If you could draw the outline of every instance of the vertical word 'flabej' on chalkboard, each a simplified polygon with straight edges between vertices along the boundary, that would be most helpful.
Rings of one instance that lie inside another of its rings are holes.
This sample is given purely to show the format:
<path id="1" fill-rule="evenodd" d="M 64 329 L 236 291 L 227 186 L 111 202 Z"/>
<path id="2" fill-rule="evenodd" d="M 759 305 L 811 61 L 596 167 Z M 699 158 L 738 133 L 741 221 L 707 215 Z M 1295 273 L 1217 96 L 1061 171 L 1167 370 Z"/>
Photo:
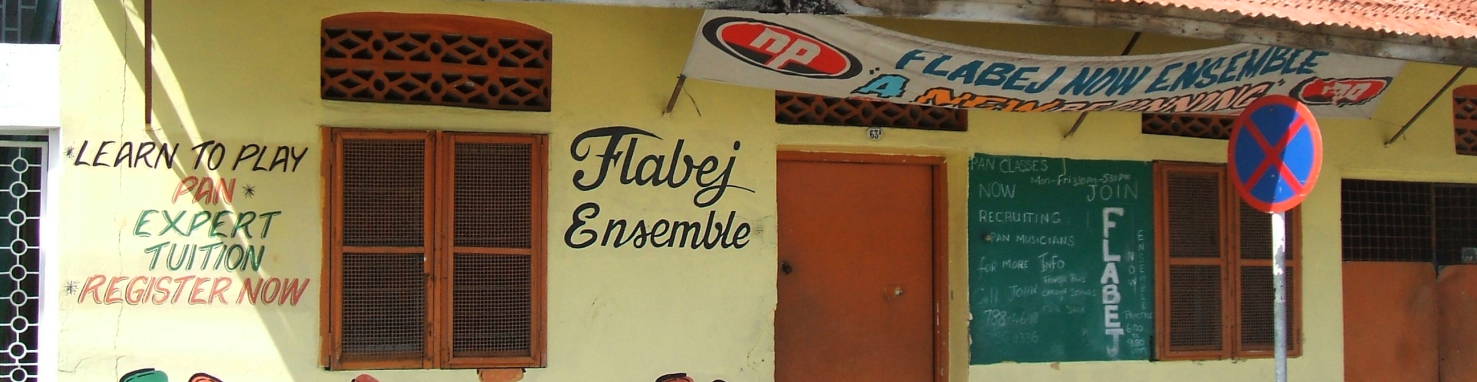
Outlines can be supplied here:
<path id="1" fill-rule="evenodd" d="M 1152 174 L 1149 162 L 1062 159 L 977 154 L 970 163 L 969 216 L 969 267 L 971 363 L 1039 362 L 1148 359 L 1151 355 L 1154 302 Z"/>

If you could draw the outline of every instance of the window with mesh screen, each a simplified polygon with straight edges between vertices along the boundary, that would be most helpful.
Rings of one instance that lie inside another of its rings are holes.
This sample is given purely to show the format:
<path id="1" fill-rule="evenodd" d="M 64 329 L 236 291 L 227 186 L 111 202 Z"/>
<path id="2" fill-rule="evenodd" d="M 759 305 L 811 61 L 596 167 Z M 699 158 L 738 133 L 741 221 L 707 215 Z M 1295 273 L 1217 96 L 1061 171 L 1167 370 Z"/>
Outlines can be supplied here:
<path id="1" fill-rule="evenodd" d="M 1234 116 L 1194 114 L 1165 114 L 1143 113 L 1141 117 L 1141 130 L 1142 134 L 1164 135 L 1199 138 L 1218 139 L 1229 139 L 1230 133 L 1235 121 Z"/>
<path id="2" fill-rule="evenodd" d="M 1433 258 L 1433 226 L 1434 216 L 1431 183 L 1403 182 L 1346 179 L 1341 182 L 1341 203 L 1342 255 L 1344 261 L 1379 261 L 1430 262 Z"/>
<path id="3" fill-rule="evenodd" d="M 1165 360 L 1237 358 L 1269 356 L 1273 337 L 1271 267 L 1272 248 L 1270 216 L 1250 208 L 1240 201 L 1226 179 L 1225 165 L 1219 164 L 1155 163 L 1158 242 L 1157 254 L 1159 307 L 1157 357 Z M 1298 264 L 1297 247 L 1298 213 L 1294 210 L 1288 214 L 1289 239 L 1288 248 L 1290 354 L 1298 354 L 1297 295 L 1296 283 Z"/>
<path id="4" fill-rule="evenodd" d="M 1272 258 L 1273 254 L 1271 216 L 1247 205 L 1238 198 L 1232 197 L 1238 213 L 1237 221 L 1239 249 L 1236 267 L 1238 318 L 1239 353 L 1243 355 L 1255 355 L 1270 356 L 1274 348 L 1274 291 L 1272 277 Z M 1299 299 L 1297 275 L 1300 268 L 1299 245 L 1300 210 L 1295 209 L 1286 213 L 1287 225 L 1285 262 L 1287 299 L 1287 319 L 1289 323 L 1289 354 L 1297 354 L 1300 346 L 1300 341 L 1295 340 L 1300 332 L 1298 305 Z"/>
<path id="5" fill-rule="evenodd" d="M 59 44 L 59 22 L 60 0 L 0 0 L 0 44 Z"/>
<path id="6" fill-rule="evenodd" d="M 542 136 L 329 129 L 325 162 L 330 174 L 329 209 L 325 230 L 330 248 L 325 263 L 326 290 L 324 359 L 333 369 L 540 367 L 543 362 L 543 247 L 538 239 L 545 229 L 543 215 L 545 142 Z"/>
<path id="7" fill-rule="evenodd" d="M 1466 264 L 1477 264 L 1477 185 L 1469 184 L 1438 184 L 1433 186 L 1435 211 L 1436 259 L 1440 265 Z"/>
<path id="8" fill-rule="evenodd" d="M 968 110 L 959 108 L 935 107 L 858 99 L 831 97 L 793 92 L 775 91 L 775 121 L 782 124 L 799 124 L 903 128 L 929 130 L 966 131 Z"/>
<path id="9" fill-rule="evenodd" d="M 1342 259 L 1348 261 L 1420 262 L 1444 265 L 1477 263 L 1477 184 L 1464 184 L 1345 179 L 1342 183 Z"/>

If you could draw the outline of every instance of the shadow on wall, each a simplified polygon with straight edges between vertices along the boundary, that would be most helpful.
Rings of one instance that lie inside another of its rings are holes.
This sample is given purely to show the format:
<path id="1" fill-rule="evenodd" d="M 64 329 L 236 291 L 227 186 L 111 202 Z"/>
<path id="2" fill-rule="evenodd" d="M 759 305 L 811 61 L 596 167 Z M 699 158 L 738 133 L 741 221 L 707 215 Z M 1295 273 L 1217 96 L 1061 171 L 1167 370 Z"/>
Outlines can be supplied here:
<path id="1" fill-rule="evenodd" d="M 191 44 L 193 37 L 172 14 L 182 8 L 155 7 L 154 62 L 192 62 L 169 70 L 181 85 L 177 89 L 153 85 L 154 119 L 142 138 L 132 133 L 138 126 L 118 126 L 117 132 L 99 129 L 69 137 L 64 144 L 74 156 L 63 161 L 66 166 L 94 169 L 101 167 L 116 169 L 123 192 L 160 192 L 173 196 L 167 204 L 137 206 L 141 209 L 119 212 L 119 217 L 133 223 L 119 234 L 141 244 L 117 248 L 121 253 L 133 253 L 129 268 L 147 267 L 146 273 L 129 275 L 68 275 L 68 296 L 80 304 L 117 305 L 117 309 L 129 309 L 136 305 L 159 305 L 166 309 L 223 309 L 231 305 L 250 305 L 283 359 L 287 359 L 284 380 L 307 380 L 316 369 L 318 329 L 316 320 L 289 319 L 294 313 L 315 306 L 319 291 L 318 268 L 291 264 L 273 244 L 277 232 L 268 237 L 269 218 L 276 218 L 280 231 L 297 229 L 287 221 L 317 214 L 313 210 L 283 210 L 283 194 L 312 193 L 314 184 L 300 182 L 317 175 L 316 152 L 308 152 L 315 138 L 216 136 L 209 126 L 234 126 L 241 123 L 225 113 L 186 113 L 179 105 L 240 103 L 256 109 L 263 108 L 251 98 L 220 91 L 219 72 L 230 70 L 226 62 L 172 57 L 176 46 Z M 141 7 L 142 1 L 94 1 L 119 53 L 128 60 L 126 75 L 132 89 L 144 88 L 152 80 L 145 77 L 140 54 L 144 44 L 138 37 L 140 25 L 130 23 L 128 3 Z M 167 382 L 170 378 L 162 371 L 146 367 L 121 376 L 119 382 Z M 175 176 L 176 182 L 128 182 L 128 174 L 147 170 Z M 189 382 L 221 382 L 221 378 L 198 372 L 185 380 Z M 140 353 L 127 355 L 138 360 L 172 355 Z M 271 157 L 285 149 L 289 162 L 275 163 Z M 318 221 L 307 221 L 301 227 L 317 226 Z M 131 116 L 141 110 L 126 110 Z"/>
<path id="2" fill-rule="evenodd" d="M 121 253 L 132 253 L 128 269 L 148 269 L 143 275 L 69 274 L 66 288 L 78 304 L 109 305 L 121 310 L 137 305 L 163 305 L 162 309 L 217 309 L 221 318 L 243 310 L 223 310 L 232 305 L 248 305 L 272 343 L 271 348 L 283 364 L 258 366 L 284 373 L 282 380 L 309 380 L 322 375 L 318 320 L 299 318 L 316 314 L 321 285 L 317 247 L 288 242 L 289 250 L 266 251 L 283 240 L 266 232 L 273 218 L 291 239 L 315 240 L 301 231 L 322 224 L 319 210 L 284 210 L 301 204 L 281 204 L 295 195 L 313 195 L 322 189 L 317 177 L 319 153 L 307 151 L 319 141 L 317 129 L 285 129 L 299 134 L 240 133 L 241 114 L 216 110 L 272 110 L 292 102 L 308 102 L 302 110 L 322 109 L 316 81 L 310 79 L 276 98 L 230 92 L 235 83 L 222 74 L 242 68 L 239 54 L 192 56 L 189 48 L 211 38 L 198 35 L 180 15 L 190 12 L 230 11 L 247 3 L 196 2 L 187 7 L 157 7 L 153 45 L 155 62 L 189 62 L 167 68 L 176 86 L 153 86 L 154 121 L 139 137 L 134 126 L 119 125 L 115 132 L 101 126 L 66 138 L 69 155 L 62 165 L 118 177 L 119 191 L 168 193 L 169 202 L 135 206 L 116 217 L 128 223 L 118 234 L 130 244 L 116 249 Z M 138 90 L 154 83 L 144 73 L 140 53 L 144 45 L 125 5 L 140 1 L 93 1 L 120 55 L 127 59 L 128 89 Z M 308 27 L 305 16 L 276 20 L 284 14 L 311 14 L 325 10 L 304 6 L 277 8 L 272 12 L 238 12 L 241 23 L 259 25 L 282 22 Z M 311 37 L 284 47 L 246 44 L 248 48 L 270 48 L 286 57 L 319 50 Z M 121 375 L 119 382 L 169 382 L 165 371 L 143 368 Z M 302 61 L 306 67 L 253 69 L 253 75 L 277 75 L 319 71 L 317 65 Z M 697 382 L 683 372 L 658 377 L 658 382 Z M 186 382 L 221 382 L 219 377 L 195 372 Z M 177 357 L 181 354 L 152 354 L 139 351 L 128 358 Z M 156 171 L 143 181 L 129 181 L 128 175 Z M 281 122 L 265 114 L 253 123 L 268 125 Z M 379 382 L 374 376 L 360 374 L 350 382 Z M 477 13 L 478 5 L 446 9 Z M 120 370 L 118 357 L 108 370 Z M 603 18 L 616 10 L 600 10 Z M 130 116 L 141 110 L 125 110 Z M 239 316 L 243 323 L 253 317 Z"/>

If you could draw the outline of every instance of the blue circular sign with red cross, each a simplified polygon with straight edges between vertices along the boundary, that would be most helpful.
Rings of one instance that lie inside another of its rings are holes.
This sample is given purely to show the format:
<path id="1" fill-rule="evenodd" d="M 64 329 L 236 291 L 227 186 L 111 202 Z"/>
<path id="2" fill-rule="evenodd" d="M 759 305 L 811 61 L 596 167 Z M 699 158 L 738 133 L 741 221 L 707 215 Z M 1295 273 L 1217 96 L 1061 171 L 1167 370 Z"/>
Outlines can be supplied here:
<path id="1" fill-rule="evenodd" d="M 1236 119 L 1228 147 L 1228 164 L 1231 180 L 1242 199 L 1250 206 L 1261 211 L 1272 213 L 1288 211 L 1301 203 L 1312 190 L 1319 176 L 1323 153 L 1321 133 L 1315 118 L 1305 105 L 1288 96 L 1271 94 L 1254 102 Z"/>

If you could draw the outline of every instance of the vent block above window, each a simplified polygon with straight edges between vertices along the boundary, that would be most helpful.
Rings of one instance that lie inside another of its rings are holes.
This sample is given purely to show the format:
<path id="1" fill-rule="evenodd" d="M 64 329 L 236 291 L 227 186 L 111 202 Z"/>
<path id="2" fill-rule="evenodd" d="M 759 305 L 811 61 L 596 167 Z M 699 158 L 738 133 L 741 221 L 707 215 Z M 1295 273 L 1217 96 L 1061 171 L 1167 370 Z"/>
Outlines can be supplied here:
<path id="1" fill-rule="evenodd" d="M 321 39 L 321 98 L 332 100 L 439 105 L 490 109 L 532 111 L 550 111 L 551 101 L 552 36 L 543 30 L 514 21 L 453 15 L 405 14 L 372 12 L 338 15 L 323 19 Z"/>
<path id="2" fill-rule="evenodd" d="M 1477 85 L 1469 85 L 1456 88 L 1453 93 L 1453 104 L 1455 142 L 1456 152 L 1462 155 L 1477 155 Z"/>
<path id="3" fill-rule="evenodd" d="M 1143 113 L 1141 117 L 1141 133 L 1146 134 L 1163 135 L 1228 140 L 1236 118 L 1232 116 L 1196 114 L 1161 114 Z"/>
<path id="4" fill-rule="evenodd" d="M 882 127 L 953 131 L 966 131 L 968 110 L 946 107 L 935 107 L 858 99 L 831 97 L 794 92 L 775 91 L 775 121 L 782 124 L 803 124 L 845 126 Z"/>

